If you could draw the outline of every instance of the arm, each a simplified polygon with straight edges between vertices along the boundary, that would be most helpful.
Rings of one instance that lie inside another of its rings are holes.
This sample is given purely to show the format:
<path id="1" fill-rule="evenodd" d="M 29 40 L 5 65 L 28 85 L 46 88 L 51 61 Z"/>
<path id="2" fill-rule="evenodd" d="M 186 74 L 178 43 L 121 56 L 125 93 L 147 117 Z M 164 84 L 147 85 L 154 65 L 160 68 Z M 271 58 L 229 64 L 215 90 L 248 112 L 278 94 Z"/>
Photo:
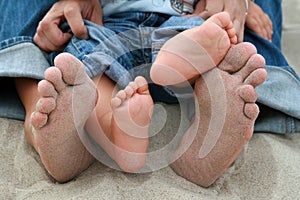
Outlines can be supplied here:
<path id="1" fill-rule="evenodd" d="M 51 51 L 62 50 L 65 46 L 70 40 L 73 34 L 68 33 L 64 33 L 60 30 L 59 26 L 62 22 L 67 21 L 74 35 L 81 39 L 88 39 L 88 32 L 84 24 L 83 19 L 86 19 L 103 26 L 102 19 L 102 11 L 101 6 L 99 0 L 84 0 L 86 1 L 78 0 L 61 0 L 56 3 L 51 8 L 40 23 L 37 29 L 36 35 L 34 37 L 34 42 L 42 49 L 46 51 Z"/>
<path id="2" fill-rule="evenodd" d="M 272 22 L 267 14 L 265 14 L 261 8 L 251 0 L 248 1 L 248 16 L 245 15 L 246 11 L 246 0 L 200 0 L 195 7 L 195 11 L 193 15 L 197 15 L 204 19 L 206 19 L 212 15 L 222 11 L 227 11 L 230 15 L 237 33 L 238 38 L 238 42 L 242 42 L 243 40 L 244 27 L 246 23 L 247 27 L 255 32 L 259 35 L 268 40 L 271 40 L 272 34 Z"/>
<path id="3" fill-rule="evenodd" d="M 263 11 L 258 5 L 251 1 L 249 1 L 249 7 L 248 14 L 246 18 L 246 26 L 253 31 L 259 35 L 267 40 L 271 41 L 272 37 L 273 28 L 272 26 L 272 22 L 268 15 L 263 12 Z"/>
<path id="4" fill-rule="evenodd" d="M 197 4 L 193 15 L 197 15 L 204 19 L 208 18 L 214 14 L 224 11 L 228 12 L 231 17 L 232 22 L 233 20 L 234 27 L 237 33 L 238 41 L 238 42 L 242 42 L 243 40 L 244 32 L 244 28 L 246 17 L 246 1 L 244 0 L 200 0 Z"/>

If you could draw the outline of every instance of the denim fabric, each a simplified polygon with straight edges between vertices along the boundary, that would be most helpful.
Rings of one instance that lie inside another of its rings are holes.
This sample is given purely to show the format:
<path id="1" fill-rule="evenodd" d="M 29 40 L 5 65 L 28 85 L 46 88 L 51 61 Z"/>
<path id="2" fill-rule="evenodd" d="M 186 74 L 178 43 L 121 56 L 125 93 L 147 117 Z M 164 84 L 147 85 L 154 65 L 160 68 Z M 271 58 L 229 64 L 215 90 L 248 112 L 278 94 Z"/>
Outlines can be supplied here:
<path id="1" fill-rule="evenodd" d="M 194 96 L 191 90 L 187 93 L 181 94 L 173 91 L 169 88 L 158 86 L 152 83 L 149 74 L 150 67 L 160 47 L 167 40 L 163 37 L 162 41 L 159 37 L 161 35 L 171 37 L 181 31 L 201 24 L 203 21 L 200 17 L 189 18 L 185 18 L 173 16 L 169 18 L 169 16 L 161 14 L 138 12 L 133 12 L 129 13 L 121 13 L 104 18 L 104 28 L 87 21 L 85 23 L 89 30 L 90 40 L 79 40 L 75 36 L 65 50 L 74 55 L 84 63 L 87 72 L 90 77 L 105 74 L 117 83 L 120 88 L 127 86 L 129 82 L 133 80 L 136 76 L 141 75 L 147 78 L 150 83 L 150 91 L 155 101 L 161 101 L 169 103 L 173 103 L 177 102 L 177 98 L 188 97 Z"/>
<path id="2" fill-rule="evenodd" d="M 18 36 L 30 36 L 32 37 L 35 33 L 38 23 L 42 19 L 49 9 L 57 0 L 19 0 L 15 1 L 9 0 L 1 0 L 0 3 L 1 10 L 0 25 L 0 41 Z"/>
<path id="3" fill-rule="evenodd" d="M 0 117 L 5 117 L 23 120 L 25 116 L 25 112 L 21 102 L 15 89 L 13 79 L 7 77 L 25 77 L 37 79 L 43 79 L 44 70 L 49 66 L 46 55 L 33 44 L 32 38 L 36 30 L 38 24 L 47 11 L 56 1 L 52 0 L 20 0 L 16 1 L 6 0 L 2 0 L 0 3 L 1 10 L 0 23 L 0 90 L 1 93 L 0 98 Z"/>
<path id="4" fill-rule="evenodd" d="M 73 37 L 68 50 L 81 58 L 87 67 L 88 76 L 100 75 L 104 72 L 118 82 L 122 76 L 120 85 L 124 85 L 136 75 L 148 73 L 152 62 L 161 45 L 169 38 L 175 35 L 179 31 L 201 24 L 203 20 L 188 23 L 182 21 L 182 27 L 178 29 L 174 24 L 176 20 L 184 20 L 162 15 L 158 16 L 145 13 L 125 16 L 124 13 L 114 17 L 121 19 L 121 24 L 115 28 L 115 24 L 120 24 L 117 19 L 109 18 L 105 19 L 106 28 L 99 28 L 87 22 L 91 37 L 89 41 L 80 41 Z M 257 48 L 259 53 L 265 57 L 267 65 L 268 79 L 263 85 L 257 88 L 259 95 L 258 101 L 260 106 L 261 112 L 255 126 L 255 131 L 273 132 L 277 133 L 300 132 L 300 118 L 298 102 L 300 98 L 300 88 L 299 78 L 294 71 L 288 64 L 281 52 L 281 0 L 266 1 L 262 0 L 256 0 L 263 10 L 268 13 L 273 22 L 273 35 L 272 44 L 249 30 L 245 31 L 245 41 L 251 41 Z M 43 77 L 42 71 L 49 66 L 45 59 L 45 55 L 32 45 L 32 37 L 39 21 L 48 8 L 56 1 L 42 0 L 30 1 L 26 0 L 16 1 L 4 0 L 0 2 L 2 16 L 0 18 L 0 66 L 1 76 L 8 77 L 29 77 L 39 79 Z M 13 86 L 13 82 L 5 78 L 0 78 L 1 84 L 0 93 L 0 116 L 23 119 L 24 111 L 15 91 L 7 89 L 6 85 Z M 163 88 L 153 85 L 152 94 L 164 101 L 175 102 L 174 98 Z M 109 52 L 102 50 L 108 46 L 113 50 Z M 124 32 L 130 33 L 130 39 Z M 105 46 L 101 46 L 103 38 Z M 154 30 L 153 26 L 160 28 Z M 128 53 L 128 49 L 133 50 Z"/>
<path id="5" fill-rule="evenodd" d="M 263 55 L 266 61 L 266 68 L 268 75 L 266 82 L 257 88 L 257 91 L 259 95 L 259 100 L 261 113 L 256 121 L 255 128 L 256 132 L 292 133 L 296 132 L 300 132 L 300 108 L 299 104 L 300 96 L 300 80 L 296 73 L 289 65 L 281 51 L 282 14 L 282 0 L 274 0 L 271 2 L 263 0 L 254 0 L 271 18 L 273 25 L 273 29 L 272 42 L 267 41 L 248 29 L 245 32 L 245 41 L 253 43 L 256 47 L 259 54 Z"/>

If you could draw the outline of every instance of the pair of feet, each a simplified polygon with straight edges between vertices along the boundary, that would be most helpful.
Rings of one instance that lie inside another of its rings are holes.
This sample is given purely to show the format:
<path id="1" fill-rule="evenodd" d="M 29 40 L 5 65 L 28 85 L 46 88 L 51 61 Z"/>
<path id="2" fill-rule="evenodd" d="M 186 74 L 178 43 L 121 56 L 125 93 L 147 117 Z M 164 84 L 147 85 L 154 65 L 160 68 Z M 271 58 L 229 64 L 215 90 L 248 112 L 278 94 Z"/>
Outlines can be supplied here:
<path id="1" fill-rule="evenodd" d="M 169 66 L 173 67 L 175 85 L 183 80 L 190 80 L 197 77 L 195 85 L 195 101 L 198 105 L 200 112 L 196 113 L 195 120 L 183 139 L 178 151 L 173 155 L 180 157 L 171 166 L 176 173 L 202 186 L 208 186 L 223 173 L 226 168 L 234 161 L 242 147 L 250 138 L 253 132 L 254 121 L 258 114 L 258 108 L 255 103 L 257 97 L 254 88 L 263 83 L 266 77 L 266 73 L 263 68 L 264 64 L 264 59 L 256 53 L 255 47 L 247 43 L 243 43 L 233 46 L 236 41 L 235 33 L 228 15 L 221 13 L 211 18 L 201 26 L 184 32 L 167 43 L 156 61 L 156 65 L 164 69 Z M 48 69 L 45 74 L 45 79 L 39 83 L 39 91 L 41 98 L 37 105 L 36 111 L 32 114 L 31 121 L 34 138 L 34 145 L 49 173 L 60 181 L 67 181 L 89 166 L 93 161 L 93 156 L 89 153 L 81 142 L 78 135 L 83 133 L 85 122 L 94 108 L 97 101 L 96 86 L 85 73 L 82 63 L 69 54 L 60 54 L 55 61 L 55 67 Z M 146 80 L 139 76 L 123 90 L 119 91 L 111 101 L 111 105 L 113 110 L 112 129 L 115 129 L 114 136 L 114 142 L 116 146 L 135 153 L 143 153 L 148 146 L 147 129 L 150 122 L 149 107 L 151 112 L 153 103 L 149 93 Z M 221 87 L 209 88 L 205 80 L 211 80 L 221 81 L 224 100 L 217 105 L 224 110 L 224 120 L 220 130 L 211 130 L 207 125 L 211 121 L 219 122 L 212 118 L 215 113 L 211 112 L 212 101 L 218 102 L 218 92 Z M 183 39 L 191 39 L 198 49 L 194 52 L 194 57 L 174 48 L 174 41 Z M 151 75 L 159 84 L 170 84 L 170 82 L 162 82 L 158 68 L 156 68 Z M 128 137 L 126 133 L 135 131 L 138 126 L 142 133 L 142 138 L 135 139 L 135 135 Z M 130 127 L 121 122 L 126 119 L 131 119 Z M 190 135 L 194 135 L 195 139 L 186 147 Z M 205 64 L 199 65 L 197 54 L 201 57 Z M 116 161 L 121 164 L 125 156 L 119 156 Z M 74 110 L 79 109 L 80 116 L 74 114 Z M 199 75 L 213 68 L 214 69 L 200 77 Z M 207 144 L 212 138 L 214 145 Z M 166 56 L 173 59 L 162 59 Z M 182 71 L 183 65 L 186 70 Z M 217 64 L 219 68 L 214 68 Z"/>

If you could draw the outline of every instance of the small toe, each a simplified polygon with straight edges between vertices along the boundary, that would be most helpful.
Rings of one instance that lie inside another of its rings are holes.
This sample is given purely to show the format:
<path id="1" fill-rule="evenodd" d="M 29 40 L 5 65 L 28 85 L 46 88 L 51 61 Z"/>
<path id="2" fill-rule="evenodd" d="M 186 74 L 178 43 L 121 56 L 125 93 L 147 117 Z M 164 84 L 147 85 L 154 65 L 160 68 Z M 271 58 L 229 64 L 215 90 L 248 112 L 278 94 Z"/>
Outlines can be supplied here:
<path id="1" fill-rule="evenodd" d="M 244 82 L 246 84 L 253 85 L 251 86 L 256 87 L 260 85 L 265 81 L 267 77 L 267 73 L 265 69 L 261 68 L 254 70 L 246 79 Z"/>
<path id="2" fill-rule="evenodd" d="M 53 84 L 46 80 L 41 80 L 38 84 L 38 90 L 39 94 L 43 97 L 51 97 L 55 98 L 57 97 L 57 93 L 53 85 Z"/>
<path id="3" fill-rule="evenodd" d="M 39 129 L 43 127 L 47 124 L 48 119 L 48 115 L 46 114 L 44 114 L 39 112 L 35 112 L 31 114 L 31 123 L 34 128 Z"/>
<path id="4" fill-rule="evenodd" d="M 129 85 L 135 92 L 138 88 L 137 84 L 134 82 L 130 82 Z"/>
<path id="5" fill-rule="evenodd" d="M 252 72 L 260 68 L 263 68 L 265 65 L 265 60 L 261 55 L 257 54 L 251 56 L 245 66 L 239 70 L 239 71 L 234 74 L 240 76 L 241 76 L 243 81 L 244 81 L 249 77 Z"/>
<path id="6" fill-rule="evenodd" d="M 122 102 L 123 101 L 119 98 L 117 97 L 114 97 L 113 99 L 112 97 L 111 104 L 112 109 L 114 109 L 120 106 Z"/>
<path id="7" fill-rule="evenodd" d="M 247 117 L 252 120 L 255 120 L 257 117 L 259 113 L 259 108 L 257 104 L 253 103 L 246 103 L 244 108 L 244 112 Z"/>
<path id="8" fill-rule="evenodd" d="M 54 98 L 50 97 L 45 97 L 47 98 L 41 98 L 37 103 L 36 110 L 39 112 L 43 113 L 48 114 L 54 110 L 56 106 L 56 102 Z"/>
<path id="9" fill-rule="evenodd" d="M 258 97 L 258 95 L 253 87 L 254 86 L 248 85 L 243 85 L 239 90 L 239 94 L 242 99 L 247 103 L 252 103 L 256 102 L 256 101 Z"/>
<path id="10" fill-rule="evenodd" d="M 133 88 L 128 85 L 127 87 L 126 85 L 126 88 L 124 90 L 127 97 L 128 98 L 132 96 L 134 94 L 135 90 L 133 90 Z"/>
<path id="11" fill-rule="evenodd" d="M 127 96 L 126 97 L 126 92 L 124 90 L 120 90 L 116 95 L 116 97 L 120 99 L 121 101 L 125 100 Z"/>
<path id="12" fill-rule="evenodd" d="M 55 67 L 52 67 L 48 68 L 45 72 L 45 79 L 52 83 L 56 91 L 59 92 L 63 90 L 66 86 L 66 85 L 63 80 L 62 77 L 61 71 L 57 68 Z"/>

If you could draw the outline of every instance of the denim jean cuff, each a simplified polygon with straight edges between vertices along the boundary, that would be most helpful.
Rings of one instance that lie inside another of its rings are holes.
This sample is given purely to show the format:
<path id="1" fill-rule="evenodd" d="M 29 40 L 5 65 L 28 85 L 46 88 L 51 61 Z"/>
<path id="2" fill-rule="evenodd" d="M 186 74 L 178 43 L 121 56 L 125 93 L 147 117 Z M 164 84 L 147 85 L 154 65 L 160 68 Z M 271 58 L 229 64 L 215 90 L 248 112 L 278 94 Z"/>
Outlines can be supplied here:
<path id="1" fill-rule="evenodd" d="M 0 76 L 5 77 L 19 77 L 39 79 L 43 79 L 44 75 L 44 71 L 50 66 L 47 60 L 47 56 L 36 46 L 30 42 L 26 42 L 22 43 L 4 49 L 0 51 Z"/>
<path id="2" fill-rule="evenodd" d="M 300 120 L 296 119 L 295 119 L 294 123 L 295 131 L 296 133 L 300 133 Z"/>

